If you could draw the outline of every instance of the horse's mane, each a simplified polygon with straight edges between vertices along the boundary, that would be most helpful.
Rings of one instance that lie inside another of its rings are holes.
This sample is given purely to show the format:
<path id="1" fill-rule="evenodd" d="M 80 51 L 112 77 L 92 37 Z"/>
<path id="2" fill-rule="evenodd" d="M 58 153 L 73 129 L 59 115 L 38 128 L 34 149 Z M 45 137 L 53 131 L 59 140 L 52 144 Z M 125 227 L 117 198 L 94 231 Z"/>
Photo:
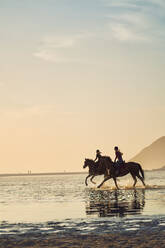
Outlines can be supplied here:
<path id="1" fill-rule="evenodd" d="M 110 156 L 102 156 L 103 159 L 109 160 L 109 162 L 113 162 Z M 89 159 L 87 158 L 84 160 L 91 162 L 96 162 L 92 159 Z"/>
<path id="2" fill-rule="evenodd" d="M 85 160 L 91 162 L 95 162 L 93 161 L 95 160 L 91 159 L 86 158 Z"/>

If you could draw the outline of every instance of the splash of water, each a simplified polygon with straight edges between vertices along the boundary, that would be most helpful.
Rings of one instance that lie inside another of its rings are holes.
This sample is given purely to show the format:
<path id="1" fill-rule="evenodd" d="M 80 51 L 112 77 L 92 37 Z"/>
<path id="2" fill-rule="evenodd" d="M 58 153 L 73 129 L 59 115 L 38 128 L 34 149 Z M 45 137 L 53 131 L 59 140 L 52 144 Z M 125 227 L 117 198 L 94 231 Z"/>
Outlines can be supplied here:
<path id="1" fill-rule="evenodd" d="M 143 189 L 147 190 L 147 189 L 151 190 L 154 189 L 152 190 L 157 189 L 165 189 L 165 185 L 148 185 L 144 186 L 142 184 L 142 186 L 140 185 L 136 187 L 134 187 L 130 184 L 128 184 L 124 186 L 120 186 L 119 184 L 119 189 L 122 190 L 130 190 L 139 189 Z M 102 191 L 107 190 L 107 191 L 110 190 L 116 190 L 116 187 L 114 186 L 103 185 L 101 188 L 93 187 L 91 188 L 94 190 Z"/>

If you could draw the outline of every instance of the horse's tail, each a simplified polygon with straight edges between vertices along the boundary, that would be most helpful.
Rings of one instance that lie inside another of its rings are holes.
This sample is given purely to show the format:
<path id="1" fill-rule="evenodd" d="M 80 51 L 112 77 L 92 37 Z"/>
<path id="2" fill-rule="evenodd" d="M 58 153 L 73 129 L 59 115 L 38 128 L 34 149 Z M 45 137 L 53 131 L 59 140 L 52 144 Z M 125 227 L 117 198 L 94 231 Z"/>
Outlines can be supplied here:
<path id="1" fill-rule="evenodd" d="M 144 180 L 145 176 L 144 178 L 144 172 L 140 164 L 138 164 L 139 168 L 140 171 L 143 178 Z"/>

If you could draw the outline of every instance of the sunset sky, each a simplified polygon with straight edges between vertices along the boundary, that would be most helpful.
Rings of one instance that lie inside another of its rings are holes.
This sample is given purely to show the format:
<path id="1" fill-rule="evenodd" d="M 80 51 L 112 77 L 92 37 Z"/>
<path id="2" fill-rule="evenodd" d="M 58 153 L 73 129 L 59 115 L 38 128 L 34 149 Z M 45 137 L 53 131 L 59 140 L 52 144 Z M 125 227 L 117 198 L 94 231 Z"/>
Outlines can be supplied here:
<path id="1" fill-rule="evenodd" d="M 81 171 L 85 157 L 95 158 L 95 150 L 100 148 L 101 152 L 114 158 L 113 146 L 118 145 L 123 152 L 125 161 L 129 159 L 146 146 L 165 134 L 165 0 L 0 0 L 0 152 L 0 173 L 17 173 L 30 171 L 38 172 Z"/>

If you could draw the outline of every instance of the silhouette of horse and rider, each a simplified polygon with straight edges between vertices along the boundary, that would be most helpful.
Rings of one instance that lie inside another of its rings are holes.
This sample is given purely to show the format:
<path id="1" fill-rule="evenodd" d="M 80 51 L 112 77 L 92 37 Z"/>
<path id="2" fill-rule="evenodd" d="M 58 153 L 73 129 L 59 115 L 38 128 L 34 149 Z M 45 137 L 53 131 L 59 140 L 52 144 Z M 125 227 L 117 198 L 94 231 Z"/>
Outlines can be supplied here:
<path id="1" fill-rule="evenodd" d="M 121 177 L 126 175 L 130 173 L 134 181 L 133 187 L 135 187 L 135 186 L 137 182 L 137 177 L 141 180 L 144 186 L 145 186 L 144 177 L 144 172 L 140 164 L 135 162 L 127 162 L 127 163 L 122 159 L 123 154 L 119 149 L 116 145 L 114 148 L 115 152 L 115 159 L 113 163 L 112 159 L 108 156 L 102 156 L 100 150 L 96 150 L 96 156 L 95 160 L 89 159 L 85 159 L 84 165 L 83 168 L 89 167 L 89 175 L 86 177 L 85 182 L 86 186 L 88 185 L 87 183 L 87 179 L 90 178 L 91 182 L 95 184 L 93 180 L 94 177 L 98 175 L 104 175 L 104 179 L 98 187 L 99 188 L 108 180 L 112 178 L 113 178 L 114 181 L 117 189 L 119 189 L 116 179 L 117 177 Z"/>

